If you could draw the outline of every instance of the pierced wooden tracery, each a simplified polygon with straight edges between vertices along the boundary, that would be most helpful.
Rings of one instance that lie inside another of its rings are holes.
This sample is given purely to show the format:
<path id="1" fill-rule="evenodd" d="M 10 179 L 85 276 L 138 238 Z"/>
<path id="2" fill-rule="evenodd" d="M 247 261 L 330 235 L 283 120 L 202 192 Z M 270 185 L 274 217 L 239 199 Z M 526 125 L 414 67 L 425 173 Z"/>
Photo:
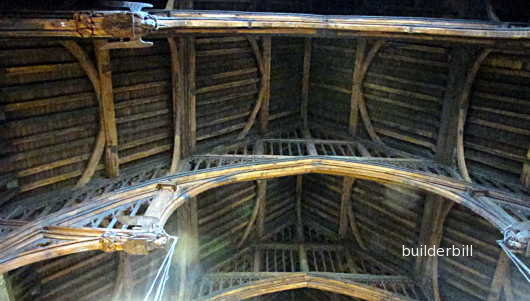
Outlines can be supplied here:
<path id="1" fill-rule="evenodd" d="M 103 186 L 93 191 L 104 195 L 89 203 L 82 203 L 73 207 L 64 207 L 76 203 L 69 201 L 55 203 L 59 211 L 50 218 L 42 217 L 42 212 L 25 214 L 26 219 L 36 218 L 35 222 L 44 221 L 48 224 L 30 223 L 12 231 L 1 246 L 7 253 L 26 258 L 28 253 L 36 251 L 36 256 L 29 260 L 42 260 L 50 256 L 38 252 L 59 245 L 68 244 L 67 252 L 79 252 L 78 245 L 88 243 L 91 249 L 102 249 L 101 238 L 105 232 L 127 231 L 128 226 L 120 224 L 117 219 L 118 215 L 140 216 L 146 214 L 157 217 L 164 223 L 174 210 L 187 199 L 208 189 L 236 181 L 254 180 L 310 172 L 334 173 L 373 180 L 400 183 L 436 192 L 463 204 L 486 218 L 500 229 L 517 222 L 526 220 L 530 215 L 530 208 L 519 200 L 521 196 L 468 183 L 462 182 L 453 169 L 425 160 L 403 158 L 403 154 L 369 143 L 354 141 L 330 141 L 310 139 L 278 139 L 252 141 L 253 149 L 259 149 L 260 142 L 281 140 L 286 155 L 212 155 L 194 156 L 189 161 L 189 166 L 195 169 L 130 189 L 104 194 L 117 188 L 121 185 Z M 379 273 L 385 270 L 363 261 L 356 263 L 345 260 L 340 247 L 313 247 L 309 239 L 304 247 L 309 271 L 337 273 L 343 271 L 351 273 L 362 271 Z M 300 268 L 299 250 L 287 245 L 265 245 L 261 245 L 263 271 L 297 272 Z M 44 237 L 40 246 L 24 242 L 23 237 L 48 226 L 83 227 L 99 230 L 85 238 L 89 241 L 68 238 L 64 241 L 49 240 L 54 236 Z M 331 147 L 349 145 L 362 155 L 371 154 L 390 157 L 338 156 L 289 156 L 287 143 L 310 145 Z M 241 257 L 240 271 L 251 268 L 255 261 L 251 252 Z M 147 176 L 155 177 L 160 170 L 154 168 L 149 172 L 137 174 L 133 179 L 123 179 L 124 183 Z M 165 198 L 152 201 L 161 191 L 161 184 L 174 187 Z M 3 258 L 4 267 L 10 269 L 30 261 L 25 261 L 9 264 L 13 258 Z"/>

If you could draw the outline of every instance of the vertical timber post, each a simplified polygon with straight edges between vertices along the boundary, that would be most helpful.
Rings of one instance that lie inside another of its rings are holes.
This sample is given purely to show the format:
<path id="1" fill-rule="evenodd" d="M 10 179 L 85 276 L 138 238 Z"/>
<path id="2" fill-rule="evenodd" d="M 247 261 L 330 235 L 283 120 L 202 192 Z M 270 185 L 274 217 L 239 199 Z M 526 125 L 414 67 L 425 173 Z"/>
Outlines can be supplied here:
<path id="1" fill-rule="evenodd" d="M 451 49 L 449 55 L 449 69 L 447 85 L 443 101 L 442 116 L 442 120 L 438 134 L 435 156 L 435 161 L 444 165 L 455 166 L 455 157 L 457 142 L 457 128 L 461 96 L 463 92 L 465 79 L 467 71 L 471 66 L 472 55 L 470 49 L 460 47 Z M 425 204 L 420 229 L 420 233 L 418 241 L 418 245 L 436 246 L 440 244 L 443 234 L 444 223 L 454 203 L 443 198 L 432 194 L 425 195 Z M 416 257 L 415 272 L 420 281 L 423 281 L 429 295 L 431 293 L 434 300 L 440 300 L 440 296 L 438 282 L 438 261 L 437 257 Z"/>
<path id="2" fill-rule="evenodd" d="M 117 131 L 113 93 L 112 77 L 110 61 L 110 50 L 101 48 L 106 44 L 106 41 L 96 40 L 95 42 L 95 49 L 97 64 L 97 69 L 100 82 L 100 93 L 101 101 L 99 102 L 100 116 L 105 133 L 105 139 L 106 143 L 105 150 L 105 163 L 106 171 L 109 177 L 115 177 L 119 176 L 118 138 Z"/>
<path id="3" fill-rule="evenodd" d="M 183 109 L 182 115 L 182 121 L 180 125 L 181 134 L 181 156 L 185 158 L 193 154 L 196 144 L 196 98 L 195 94 L 196 66 L 195 43 L 195 37 L 181 37 L 179 39 L 181 63 L 180 67 L 182 76 L 181 75 L 182 82 L 179 89 L 183 90 L 181 99 L 183 103 L 180 107 Z"/>
<path id="4" fill-rule="evenodd" d="M 299 245 L 298 249 L 300 266 L 302 272 L 308 272 L 309 270 L 307 255 L 304 244 L 304 233 L 302 219 L 302 215 L 303 179 L 303 175 L 297 175 L 296 192 L 296 212 L 297 218 L 296 222 L 297 222 L 296 226 L 297 232 L 296 231 L 297 236 L 297 240 Z"/>
<path id="5" fill-rule="evenodd" d="M 175 173 L 178 169 L 178 168 L 182 154 L 182 117 L 185 109 L 184 106 L 184 101 L 185 89 L 183 77 L 184 73 L 182 63 L 182 51 L 178 46 L 177 40 L 174 38 L 168 38 L 168 42 L 170 50 L 171 60 L 171 72 L 172 94 L 172 103 L 174 134 L 173 151 L 170 169 L 170 174 Z"/>
<path id="6" fill-rule="evenodd" d="M 301 116 L 303 123 L 303 130 L 308 129 L 308 114 L 309 102 L 310 80 L 310 68 L 311 64 L 312 44 L 312 38 L 306 38 L 304 44 L 305 45 L 304 50 L 303 75 L 302 95 L 301 112 Z"/>
<path id="7" fill-rule="evenodd" d="M 259 203 L 260 208 L 256 222 L 257 236 L 258 241 L 261 240 L 265 233 L 266 204 L 267 180 L 257 180 L 257 199 Z M 254 271 L 259 273 L 261 265 L 261 250 L 256 247 L 254 257 Z"/>

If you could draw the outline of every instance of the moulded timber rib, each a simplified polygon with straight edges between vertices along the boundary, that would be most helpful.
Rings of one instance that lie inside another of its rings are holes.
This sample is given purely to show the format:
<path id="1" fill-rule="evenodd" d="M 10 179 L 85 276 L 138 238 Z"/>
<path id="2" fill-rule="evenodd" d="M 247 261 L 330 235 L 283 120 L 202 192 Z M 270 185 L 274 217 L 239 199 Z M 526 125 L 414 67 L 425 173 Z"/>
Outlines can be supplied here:
<path id="1" fill-rule="evenodd" d="M 119 214 L 137 214 L 141 207 L 146 207 L 146 215 L 159 218 L 162 226 L 174 211 L 190 198 L 210 189 L 231 183 L 244 181 L 259 180 L 304 173 L 326 173 L 411 186 L 437 194 L 466 206 L 489 221 L 501 231 L 520 220 L 519 216 L 510 213 L 501 208 L 508 208 L 513 211 L 522 210 L 530 212 L 528 205 L 521 201 L 520 196 L 489 189 L 444 176 L 440 176 L 427 171 L 419 171 L 409 166 L 411 160 L 366 158 L 309 156 L 307 157 L 281 159 L 270 157 L 252 163 L 236 164 L 231 166 L 211 168 L 203 171 L 188 172 L 160 179 L 154 182 L 147 183 L 96 199 L 88 204 L 66 209 L 27 224 L 9 234 L 0 245 L 3 254 L 11 254 L 2 259 L 0 267 L 2 272 L 34 262 L 66 254 L 85 250 L 83 241 L 74 241 L 68 244 L 66 251 L 46 252 L 61 245 L 47 243 L 46 247 L 37 249 L 26 238 L 39 234 L 44 228 L 57 226 L 76 231 L 76 227 L 111 227 L 107 231 L 117 231 L 115 227 L 122 227 L 115 220 Z M 91 240 L 90 249 L 105 249 L 105 245 L 98 240 L 96 234 Z M 431 163 L 415 160 L 412 166 L 423 166 L 428 167 Z"/>

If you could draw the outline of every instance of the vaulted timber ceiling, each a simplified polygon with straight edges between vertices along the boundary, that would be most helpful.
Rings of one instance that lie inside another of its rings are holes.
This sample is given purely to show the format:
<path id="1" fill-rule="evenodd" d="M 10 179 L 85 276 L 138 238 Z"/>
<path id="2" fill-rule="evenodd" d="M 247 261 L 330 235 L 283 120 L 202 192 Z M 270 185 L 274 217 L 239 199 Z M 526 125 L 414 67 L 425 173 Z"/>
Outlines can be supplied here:
<path id="1" fill-rule="evenodd" d="M 193 173 L 267 158 L 301 156 L 363 157 L 432 159 L 444 165 L 402 161 L 404 168 L 475 183 L 472 187 L 525 197 L 530 180 L 528 79 L 530 70 L 525 40 L 502 43 L 478 37 L 486 32 L 512 37 L 514 32 L 483 21 L 483 29 L 469 29 L 470 40 L 457 36 L 440 43 L 429 29 L 418 29 L 424 36 L 393 34 L 354 39 L 310 38 L 314 35 L 335 34 L 328 19 L 306 16 L 304 22 L 317 22 L 323 31 L 281 30 L 283 34 L 304 35 L 308 37 L 266 37 L 235 35 L 156 38 L 151 48 L 105 50 L 105 43 L 84 40 L 16 39 L 0 40 L 3 74 L 0 78 L 2 93 L 3 162 L 0 232 L 4 236 L 31 222 L 76 205 L 85 206 L 97 197 L 177 172 Z M 361 283 L 372 285 L 374 295 L 422 299 L 423 279 L 410 279 L 410 275 L 438 275 L 442 297 L 448 300 L 518 300 L 528 294 L 528 285 L 509 263 L 495 241 L 503 238 L 497 229 L 468 208 L 413 188 L 339 176 L 313 173 L 233 184 L 206 191 L 175 212 L 165 228 L 184 237 L 183 244 L 198 252 L 180 255 L 200 263 L 200 279 L 193 279 L 195 298 L 251 296 L 279 281 L 282 289 L 300 286 L 305 288 L 266 296 L 264 300 L 307 298 L 343 299 L 336 294 L 363 288 Z M 110 298 L 120 292 L 142 297 L 161 258 L 160 253 L 142 257 L 94 251 L 39 262 L 10 272 L 8 276 L 16 300 L 89 300 Z M 401 255 L 401 247 L 421 244 L 474 245 L 476 254 L 473 258 L 441 257 L 432 272 L 433 263 Z M 120 213 L 142 215 L 153 198 L 145 198 L 133 206 L 79 222 L 85 227 L 110 228 L 124 226 L 115 218 Z M 199 12 L 190 16 L 188 32 L 204 33 L 194 27 L 206 18 L 230 29 L 230 22 L 259 21 L 260 16 L 243 15 L 227 20 Z M 244 30 L 272 30 L 293 20 L 286 19 Z M 257 281 L 240 295 L 229 288 Z M 518 221 L 528 219 L 527 211 L 509 211 Z M 188 14 L 175 11 L 164 21 L 169 23 Z M 373 280 L 335 273 L 374 275 Z M 475 26 L 468 22 L 456 21 L 448 27 Z M 162 34 L 171 35 L 183 28 L 174 25 Z M 252 5 L 226 2 L 223 8 Z M 171 292 L 182 292 L 176 277 Z M 195 1 L 195 8 L 210 7 L 203 1 Z M 319 12 L 332 13 L 334 8 L 319 7 Z M 348 298 L 369 299 L 374 297 L 360 294 Z M 313 290 L 332 287 L 333 294 Z M 196 214 L 195 234 L 188 233 L 192 226 Z M 299 4 L 288 9 L 310 9 Z M 352 32 L 350 24 L 338 22 Z M 77 37 L 79 32 L 60 34 Z M 436 215 L 447 212 L 446 220 Z M 346 286 L 337 285 L 337 276 Z M 412 30 L 411 24 L 400 24 Z"/>

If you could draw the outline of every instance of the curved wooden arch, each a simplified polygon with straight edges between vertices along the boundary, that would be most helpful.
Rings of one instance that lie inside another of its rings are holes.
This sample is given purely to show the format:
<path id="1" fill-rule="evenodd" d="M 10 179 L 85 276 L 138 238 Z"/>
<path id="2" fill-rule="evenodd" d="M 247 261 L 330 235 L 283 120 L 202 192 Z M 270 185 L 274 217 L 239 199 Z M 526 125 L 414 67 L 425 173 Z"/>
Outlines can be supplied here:
<path id="1" fill-rule="evenodd" d="M 88 77 L 94 89 L 97 101 L 101 103 L 101 96 L 100 83 L 97 70 L 94 64 L 90 60 L 85 51 L 74 41 L 62 41 L 61 43 L 76 59 Z M 100 128 L 97 135 L 95 145 L 86 167 L 78 181 L 75 187 L 80 187 L 89 182 L 95 172 L 104 150 L 106 140 L 104 129 L 100 119 Z"/>
<path id="2" fill-rule="evenodd" d="M 263 58 L 258 45 L 256 39 L 252 37 L 246 37 L 251 46 L 255 57 L 257 62 L 257 66 L 261 77 L 260 83 L 260 87 L 258 96 L 257 101 L 251 113 L 247 122 L 244 127 L 240 133 L 237 137 L 237 139 L 243 139 L 248 133 L 254 124 L 258 113 L 259 112 L 266 97 L 267 87 L 267 83 L 265 79 L 265 68 Z"/>
<path id="3" fill-rule="evenodd" d="M 464 140 L 464 129 L 469 107 L 471 90 L 477 74 L 483 61 L 485 60 L 492 51 L 492 49 L 483 49 L 477 57 L 468 73 L 467 73 L 463 88 L 459 101 L 460 105 L 457 127 L 457 161 L 459 169 L 463 178 L 469 182 L 471 182 L 465 159 Z"/>
<path id="4" fill-rule="evenodd" d="M 294 275 L 284 276 L 280 276 L 252 282 L 242 286 L 237 287 L 221 292 L 214 296 L 205 298 L 199 300 L 210 301 L 219 301 L 242 300 L 264 295 L 285 291 L 304 288 L 310 288 L 339 294 L 370 301 L 375 300 L 379 301 L 384 300 L 408 301 L 413 300 L 369 285 L 316 276 L 305 273 L 300 273 Z"/>
<path id="5" fill-rule="evenodd" d="M 358 102 L 359 106 L 359 110 L 361 114 L 362 119 L 366 129 L 371 139 L 376 142 L 383 143 L 379 136 L 376 132 L 370 119 L 366 103 L 364 96 L 364 90 L 363 86 L 364 80 L 369 69 L 372 63 L 376 56 L 384 45 L 385 41 L 383 40 L 378 40 L 372 47 L 368 53 L 365 60 L 362 64 L 361 68 L 361 72 L 359 82 L 359 100 Z"/>
<path id="6" fill-rule="evenodd" d="M 0 260 L 0 274 L 31 263 L 86 250 L 77 233 L 84 231 L 82 238 L 93 238 L 100 241 L 99 249 L 108 250 L 103 242 L 105 233 L 119 234 L 123 232 L 131 235 L 142 233 L 131 230 L 92 228 L 83 228 L 98 216 L 112 214 L 124 206 L 129 206 L 148 197 L 155 196 L 144 215 L 159 218 L 162 227 L 168 219 L 182 204 L 203 192 L 218 187 L 238 182 L 258 180 L 312 173 L 328 174 L 407 186 L 430 192 L 465 206 L 484 218 L 498 228 L 501 232 L 518 220 L 511 216 L 499 205 L 511 204 L 530 212 L 530 206 L 517 196 L 497 191 L 488 191 L 488 199 L 475 197 L 474 192 L 480 193 L 479 197 L 485 193 L 485 188 L 457 179 L 405 169 L 376 159 L 341 159 L 334 157 L 314 157 L 279 159 L 269 159 L 262 162 L 256 162 L 170 176 L 103 196 L 88 203 L 65 209 L 27 224 L 9 234 L 0 244 L 0 254 L 6 254 Z M 52 238 L 60 240 L 43 248 L 33 244 L 31 237 L 37 237 L 44 229 L 61 227 L 77 235 L 52 235 Z M 49 248 L 59 245 L 61 240 L 69 242 L 70 249 L 60 254 L 49 252 Z M 28 260 L 18 259 L 32 253 Z"/>
<path id="7" fill-rule="evenodd" d="M 468 193 L 473 190 L 470 185 L 460 180 L 439 176 L 431 176 L 403 170 L 399 168 L 331 158 L 314 158 L 279 160 L 273 163 L 266 163 L 206 172 L 197 182 L 191 181 L 183 184 L 170 202 L 163 204 L 154 201 L 150 206 L 161 210 L 153 211 L 148 210 L 148 213 L 159 218 L 162 224 L 166 222 L 173 212 L 186 201 L 208 190 L 218 187 L 239 182 L 250 181 L 311 173 L 317 173 L 344 176 L 384 183 L 403 185 L 429 192 L 463 205 L 470 209 L 487 220 L 502 231 L 516 221 L 512 217 L 498 212 L 504 212 L 498 205 L 490 202 L 491 208 L 486 207 Z"/>

